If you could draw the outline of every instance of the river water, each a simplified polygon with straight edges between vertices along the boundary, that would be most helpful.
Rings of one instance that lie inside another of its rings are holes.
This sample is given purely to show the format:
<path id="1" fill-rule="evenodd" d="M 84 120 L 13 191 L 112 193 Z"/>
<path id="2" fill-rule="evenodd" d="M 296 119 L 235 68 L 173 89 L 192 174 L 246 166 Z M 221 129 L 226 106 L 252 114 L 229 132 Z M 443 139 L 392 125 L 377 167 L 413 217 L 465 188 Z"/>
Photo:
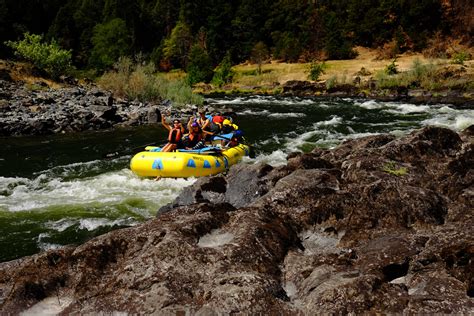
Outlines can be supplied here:
<path id="1" fill-rule="evenodd" d="M 184 187 L 193 183 L 195 179 L 163 179 L 159 181 L 138 178 L 129 170 L 128 165 L 131 155 L 144 145 L 166 139 L 165 129 L 158 124 L 135 128 L 37 137 L 22 137 L 0 138 L 0 262 L 70 244 L 79 244 L 93 237 L 115 229 L 136 225 L 154 216 L 159 207 L 172 201 Z M 400 137 L 414 129 L 429 125 L 443 126 L 459 131 L 474 123 L 474 109 L 457 109 L 449 105 L 422 105 L 349 99 L 282 98 L 255 96 L 223 99 L 207 99 L 210 105 L 232 107 L 238 114 L 236 122 L 245 133 L 246 137 L 257 149 L 257 159 L 245 158 L 244 163 L 253 163 L 263 161 L 275 166 L 284 164 L 287 153 L 294 151 L 309 151 L 315 147 L 332 148 L 345 139 L 390 132 Z M 104 159 L 105 154 L 118 151 L 115 159 Z"/>

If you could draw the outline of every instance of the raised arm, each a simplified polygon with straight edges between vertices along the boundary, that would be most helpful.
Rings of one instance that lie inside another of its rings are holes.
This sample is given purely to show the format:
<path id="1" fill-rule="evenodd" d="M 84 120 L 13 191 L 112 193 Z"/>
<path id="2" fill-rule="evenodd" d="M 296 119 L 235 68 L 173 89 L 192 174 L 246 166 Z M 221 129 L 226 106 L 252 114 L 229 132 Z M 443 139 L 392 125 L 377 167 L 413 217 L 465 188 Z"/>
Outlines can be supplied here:
<path id="1" fill-rule="evenodd" d="M 164 114 L 162 114 L 161 117 L 161 122 L 164 127 L 169 131 L 171 130 L 171 129 L 170 125 L 166 122 L 166 118 Z"/>

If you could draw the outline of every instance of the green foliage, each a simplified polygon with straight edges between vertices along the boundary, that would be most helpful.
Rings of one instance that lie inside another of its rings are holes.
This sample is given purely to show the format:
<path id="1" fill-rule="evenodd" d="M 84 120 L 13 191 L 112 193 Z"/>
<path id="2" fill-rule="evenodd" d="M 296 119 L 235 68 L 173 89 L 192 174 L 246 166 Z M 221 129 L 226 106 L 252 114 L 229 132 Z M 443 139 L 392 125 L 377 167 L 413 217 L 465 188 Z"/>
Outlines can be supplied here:
<path id="1" fill-rule="evenodd" d="M 272 37 L 275 44 L 274 53 L 274 57 L 280 59 L 287 61 L 293 62 L 297 61 L 301 54 L 302 49 L 297 37 L 295 37 L 292 33 L 288 32 L 273 32 Z"/>
<path id="2" fill-rule="evenodd" d="M 408 173 L 408 169 L 405 167 L 398 167 L 396 163 L 397 162 L 390 161 L 385 164 L 384 165 L 382 168 L 383 171 L 389 174 L 397 176 L 403 176 L 407 174 Z"/>
<path id="3" fill-rule="evenodd" d="M 263 41 L 274 58 L 287 61 L 310 60 L 324 50 L 329 59 L 345 59 L 355 57 L 352 46 L 379 47 L 392 41 L 392 47 L 403 51 L 409 49 L 419 50 L 425 46 L 428 38 L 440 31 L 443 35 L 458 34 L 468 34 L 469 10 L 465 10 L 466 0 L 452 2 L 450 6 L 444 6 L 441 0 L 406 1 L 396 0 L 377 1 L 373 0 L 317 1 L 260 0 L 213 1 L 167 0 L 143 1 L 107 0 L 29 1 L 0 0 L 0 42 L 17 39 L 26 31 L 37 34 L 47 34 L 45 39 L 55 38 L 61 47 L 72 50 L 74 64 L 82 66 L 87 65 L 104 69 L 111 66 L 119 57 L 142 51 L 147 56 L 153 53 L 153 61 L 163 69 L 177 68 L 186 69 L 190 50 L 193 43 L 198 42 L 207 52 L 214 65 L 221 60 L 229 50 L 235 63 L 247 60 L 251 57 L 254 44 Z M 0 54 L 7 56 L 8 52 L 5 46 L 0 45 Z M 108 24 L 117 19 L 125 23 L 121 25 Z M 203 38 L 199 34 L 201 29 L 205 30 Z"/>
<path id="4" fill-rule="evenodd" d="M 153 63 L 133 62 L 129 57 L 121 57 L 118 62 L 114 64 L 114 70 L 105 73 L 98 81 L 99 85 L 105 89 L 112 91 L 114 95 L 142 101 L 158 101 L 164 99 L 169 99 L 178 107 L 188 103 L 198 104 L 202 104 L 203 100 L 201 96 L 193 94 L 191 87 L 187 84 L 185 80 L 180 78 L 171 80 L 160 74 L 155 74 L 155 67 Z"/>
<path id="5" fill-rule="evenodd" d="M 65 74 L 71 67 L 71 51 L 62 49 L 53 39 L 50 44 L 42 42 L 43 36 L 39 35 L 24 33 L 24 39 L 16 42 L 8 41 L 5 44 L 13 49 L 16 55 L 29 61 L 39 68 L 43 70 L 51 76 L 52 78 L 57 79 L 61 74 Z"/>
<path id="6" fill-rule="evenodd" d="M 173 29 L 170 36 L 164 41 L 163 55 L 165 59 L 167 59 L 172 63 L 174 67 L 181 68 L 186 68 L 188 57 L 189 52 L 191 47 L 193 38 L 189 26 L 184 22 L 180 20 Z"/>
<path id="7" fill-rule="evenodd" d="M 426 64 L 421 63 L 417 58 L 413 63 L 410 70 L 393 75 L 388 75 L 386 70 L 376 72 L 375 77 L 378 88 L 387 89 L 393 89 L 398 87 L 417 88 L 421 88 L 429 90 L 436 90 L 444 86 L 448 86 L 451 84 L 449 79 L 444 80 L 438 73 L 436 66 L 430 63 Z"/>
<path id="8" fill-rule="evenodd" d="M 453 55 L 451 61 L 453 64 L 457 64 L 464 65 L 464 62 L 470 60 L 471 57 L 469 53 L 464 51 L 460 51 L 462 52 L 458 52 Z"/>
<path id="9" fill-rule="evenodd" d="M 338 76 L 334 75 L 332 76 L 326 80 L 326 89 L 330 89 L 335 87 L 336 85 L 337 87 L 338 81 L 337 77 Z"/>
<path id="10" fill-rule="evenodd" d="M 326 69 L 326 64 L 323 62 L 314 61 L 310 64 L 309 69 L 309 73 L 308 77 L 310 80 L 317 81 L 322 74 L 323 74 L 325 69 Z"/>
<path id="11" fill-rule="evenodd" d="M 398 73 L 398 67 L 397 69 L 396 59 L 394 59 L 391 63 L 386 66 L 384 70 L 387 75 L 393 75 Z"/>
<path id="12" fill-rule="evenodd" d="M 232 68 L 231 58 L 230 53 L 227 53 L 221 62 L 216 68 L 214 71 L 214 75 L 211 82 L 216 86 L 221 87 L 225 84 L 231 83 L 235 73 Z"/>
<path id="13" fill-rule="evenodd" d="M 130 53 L 130 35 L 125 22 L 121 18 L 116 18 L 102 24 L 99 24 L 94 27 L 92 39 L 93 46 L 89 63 L 90 65 L 95 67 L 101 71 L 111 67 L 119 58 L 119 57 L 126 56 Z"/>
<path id="14" fill-rule="evenodd" d="M 187 80 L 188 84 L 192 85 L 199 82 L 208 82 L 212 79 L 213 75 L 213 69 L 211 59 L 207 53 L 198 43 L 192 46 L 189 56 L 189 59 L 187 65 Z"/>

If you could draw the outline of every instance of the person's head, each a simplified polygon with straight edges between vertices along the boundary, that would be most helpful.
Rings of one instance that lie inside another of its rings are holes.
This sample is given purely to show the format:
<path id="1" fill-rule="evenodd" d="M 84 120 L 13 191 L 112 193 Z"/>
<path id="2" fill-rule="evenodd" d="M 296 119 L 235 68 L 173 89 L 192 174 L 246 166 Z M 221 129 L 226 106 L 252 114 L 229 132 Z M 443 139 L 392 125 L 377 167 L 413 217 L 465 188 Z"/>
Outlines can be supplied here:
<path id="1" fill-rule="evenodd" d="M 198 112 L 199 116 L 204 117 L 205 117 L 206 112 L 205 111 L 204 109 L 200 109 Z"/>
<path id="2" fill-rule="evenodd" d="M 191 125 L 191 131 L 189 132 L 199 132 L 200 130 L 199 124 L 195 122 L 194 121 Z"/>
<path id="3" fill-rule="evenodd" d="M 173 122 L 173 126 L 175 127 L 179 127 L 181 124 L 182 123 L 178 120 L 174 120 Z"/>

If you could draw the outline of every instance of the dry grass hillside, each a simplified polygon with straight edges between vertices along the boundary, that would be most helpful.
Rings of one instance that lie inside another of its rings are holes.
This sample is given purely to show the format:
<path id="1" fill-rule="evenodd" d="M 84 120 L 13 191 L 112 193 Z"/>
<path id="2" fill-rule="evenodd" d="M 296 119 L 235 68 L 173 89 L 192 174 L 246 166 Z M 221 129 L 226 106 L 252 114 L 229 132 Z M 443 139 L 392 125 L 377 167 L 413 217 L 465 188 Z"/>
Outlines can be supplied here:
<path id="1" fill-rule="evenodd" d="M 256 65 L 247 63 L 238 65 L 233 68 L 237 74 L 234 80 L 234 86 L 240 87 L 257 86 L 273 85 L 277 82 L 283 84 L 290 80 L 308 80 L 308 75 L 309 63 L 284 63 L 276 61 L 271 61 L 273 62 L 262 65 L 262 75 L 255 75 Z M 350 60 L 334 60 L 326 61 L 326 68 L 319 80 L 327 80 L 333 77 L 338 77 L 338 80 L 347 80 L 347 82 L 352 82 L 352 80 L 362 68 L 365 68 L 368 77 L 383 69 L 394 60 L 390 59 L 381 60 L 377 58 L 378 51 L 361 47 L 357 47 L 358 56 L 354 59 Z M 453 65 L 450 59 L 438 59 L 427 58 L 420 53 L 406 53 L 396 57 L 396 64 L 399 71 L 403 72 L 411 69 L 416 59 L 423 64 L 432 64 L 438 67 L 443 67 L 448 66 L 458 68 L 462 67 L 461 65 Z M 474 60 L 464 62 L 465 76 L 474 76 Z"/>

